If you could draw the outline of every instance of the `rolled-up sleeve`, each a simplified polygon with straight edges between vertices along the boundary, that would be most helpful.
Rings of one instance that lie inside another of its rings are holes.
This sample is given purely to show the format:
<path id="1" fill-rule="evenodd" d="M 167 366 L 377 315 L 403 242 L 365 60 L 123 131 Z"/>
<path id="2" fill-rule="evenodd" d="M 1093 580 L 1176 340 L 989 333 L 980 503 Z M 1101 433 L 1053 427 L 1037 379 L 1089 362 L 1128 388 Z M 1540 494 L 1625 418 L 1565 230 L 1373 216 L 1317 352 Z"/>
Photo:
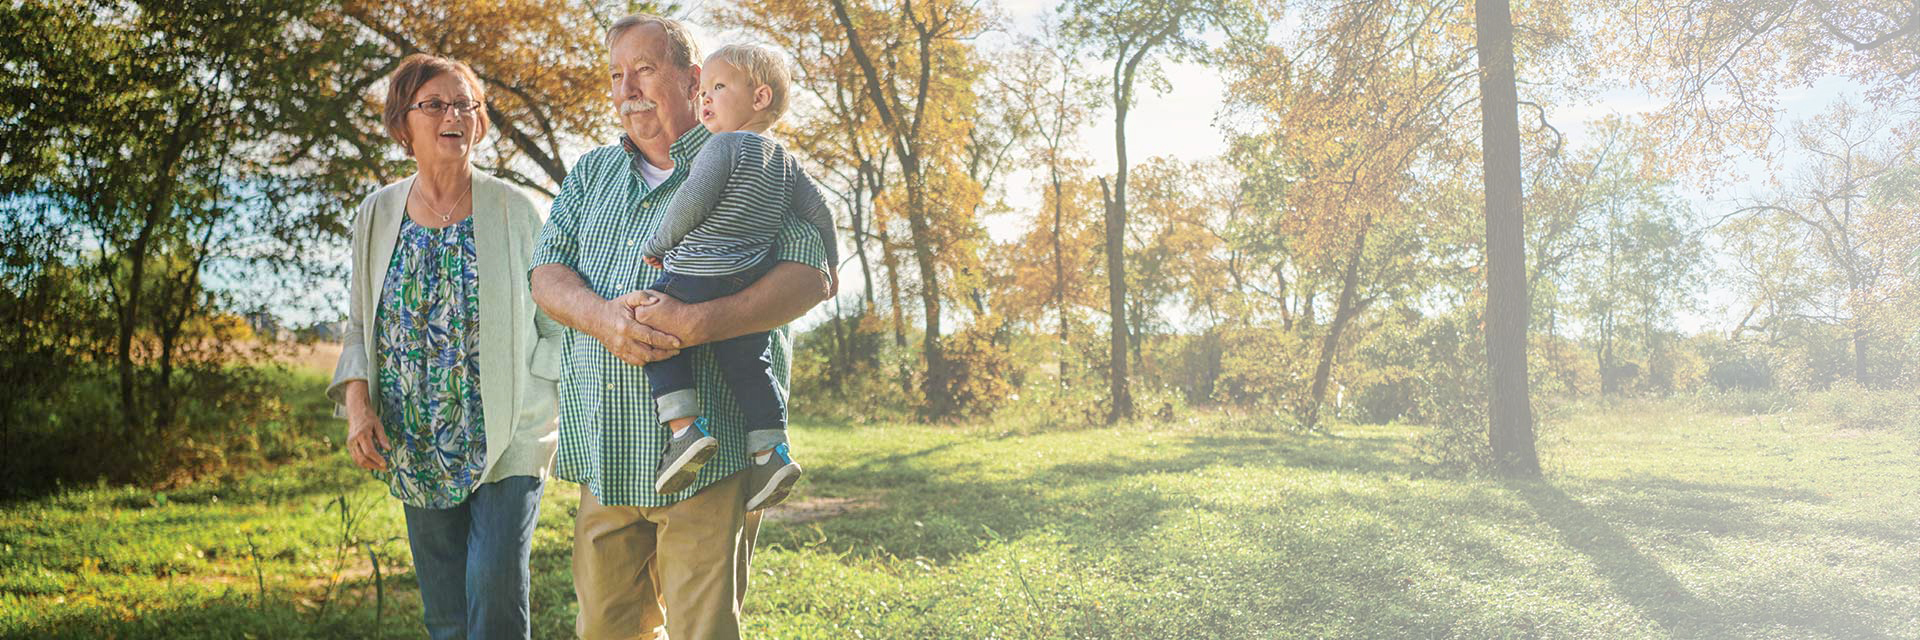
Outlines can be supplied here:
<path id="1" fill-rule="evenodd" d="M 780 232 L 776 239 L 776 259 L 780 261 L 795 262 L 806 264 L 820 270 L 825 274 L 830 275 L 827 264 L 826 252 L 819 230 L 807 220 L 797 216 L 786 216 Z"/>
<path id="2" fill-rule="evenodd" d="M 578 230 L 582 193 L 585 189 L 581 171 L 575 170 L 568 174 L 552 204 L 548 218 L 541 228 L 530 265 L 530 270 L 546 264 L 561 264 L 577 271 L 579 267 L 577 261 L 579 243 Z"/>
<path id="3" fill-rule="evenodd" d="M 836 230 L 831 211 L 825 202 L 812 178 L 802 170 L 795 177 L 790 195 L 790 204 L 793 216 L 806 221 L 814 227 L 823 247 L 824 259 L 829 275 L 833 275 L 839 264 Z"/>

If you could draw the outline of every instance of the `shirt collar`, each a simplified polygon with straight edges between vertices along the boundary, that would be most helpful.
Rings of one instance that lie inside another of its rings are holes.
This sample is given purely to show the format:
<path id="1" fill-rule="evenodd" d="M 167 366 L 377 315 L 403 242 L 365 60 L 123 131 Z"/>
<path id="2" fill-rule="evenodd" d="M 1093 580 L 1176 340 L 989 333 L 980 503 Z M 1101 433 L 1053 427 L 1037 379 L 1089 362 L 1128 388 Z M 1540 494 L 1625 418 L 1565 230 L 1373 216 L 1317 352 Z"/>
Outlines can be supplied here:
<path id="1" fill-rule="evenodd" d="M 670 156 L 674 161 L 677 168 L 681 163 L 689 162 L 712 136 L 712 134 L 705 125 L 695 124 L 690 130 L 682 134 L 670 147 Z"/>
<path id="2" fill-rule="evenodd" d="M 713 134 L 703 125 L 697 124 L 680 136 L 670 145 L 669 154 L 677 170 L 700 151 Z M 630 155 L 632 169 L 636 175 L 640 174 L 643 162 L 647 162 L 639 146 L 624 132 L 619 135 L 624 150 Z"/>

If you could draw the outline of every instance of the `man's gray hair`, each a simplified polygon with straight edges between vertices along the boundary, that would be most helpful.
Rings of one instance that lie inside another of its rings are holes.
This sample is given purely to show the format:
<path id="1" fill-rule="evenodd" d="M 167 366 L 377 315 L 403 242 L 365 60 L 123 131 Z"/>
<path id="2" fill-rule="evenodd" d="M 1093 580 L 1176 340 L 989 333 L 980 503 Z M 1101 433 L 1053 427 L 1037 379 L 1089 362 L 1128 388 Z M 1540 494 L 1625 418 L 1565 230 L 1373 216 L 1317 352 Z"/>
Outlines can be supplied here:
<path id="1" fill-rule="evenodd" d="M 689 31 L 679 22 L 670 18 L 649 14 L 635 14 L 625 16 L 613 22 L 607 30 L 606 45 L 610 48 L 619 37 L 630 29 L 641 26 L 651 24 L 660 26 L 667 36 L 670 61 L 682 69 L 690 69 L 698 55 L 698 49 Z"/>

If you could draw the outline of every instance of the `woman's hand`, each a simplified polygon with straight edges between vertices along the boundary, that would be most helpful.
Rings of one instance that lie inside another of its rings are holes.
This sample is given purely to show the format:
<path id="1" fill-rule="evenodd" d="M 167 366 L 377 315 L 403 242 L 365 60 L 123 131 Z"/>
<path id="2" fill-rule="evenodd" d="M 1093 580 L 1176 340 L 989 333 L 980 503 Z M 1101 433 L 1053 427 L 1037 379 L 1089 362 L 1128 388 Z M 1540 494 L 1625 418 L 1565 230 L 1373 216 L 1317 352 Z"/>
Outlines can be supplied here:
<path id="1" fill-rule="evenodd" d="M 347 447 L 357 465 L 366 470 L 386 470 L 389 466 L 384 452 L 391 448 L 382 422 L 367 400 L 361 399 L 357 401 L 350 400 L 348 408 L 349 430 L 347 440 Z M 357 395 L 365 397 L 364 387 L 359 389 L 349 388 L 349 398 Z"/>

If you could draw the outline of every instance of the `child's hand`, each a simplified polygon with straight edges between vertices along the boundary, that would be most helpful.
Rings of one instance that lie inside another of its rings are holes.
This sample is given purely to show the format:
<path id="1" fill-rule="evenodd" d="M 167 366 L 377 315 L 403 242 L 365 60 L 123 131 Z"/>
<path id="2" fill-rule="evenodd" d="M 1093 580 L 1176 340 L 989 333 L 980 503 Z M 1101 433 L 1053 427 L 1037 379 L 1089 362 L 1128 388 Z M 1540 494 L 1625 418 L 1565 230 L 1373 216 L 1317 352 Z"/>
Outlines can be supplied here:
<path id="1" fill-rule="evenodd" d="M 643 256 L 643 261 L 650 266 L 657 269 L 663 269 L 664 267 L 661 258 L 651 255 Z"/>

